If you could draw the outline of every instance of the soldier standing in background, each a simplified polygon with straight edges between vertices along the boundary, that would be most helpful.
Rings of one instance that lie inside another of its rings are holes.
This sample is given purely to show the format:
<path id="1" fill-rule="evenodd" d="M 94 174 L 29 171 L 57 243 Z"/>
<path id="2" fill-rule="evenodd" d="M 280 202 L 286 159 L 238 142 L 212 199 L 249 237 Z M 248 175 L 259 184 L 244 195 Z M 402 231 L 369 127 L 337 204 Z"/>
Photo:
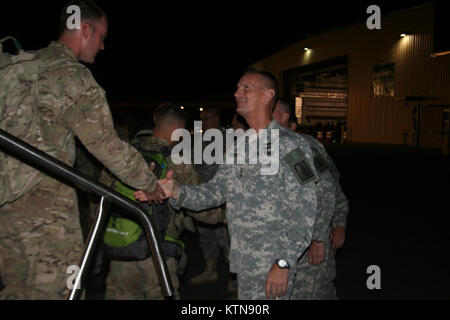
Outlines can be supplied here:
<path id="1" fill-rule="evenodd" d="M 105 13 L 90 1 L 73 1 L 63 8 L 60 18 L 61 30 L 59 40 L 51 43 L 48 47 L 37 52 L 39 58 L 48 69 L 40 75 L 40 85 L 36 101 L 43 144 L 56 150 L 50 154 L 72 167 L 75 160 L 75 144 L 74 137 L 77 136 L 84 146 L 104 165 L 117 176 L 131 186 L 149 191 L 154 189 L 157 180 L 137 150 L 118 138 L 114 126 L 104 90 L 99 86 L 88 69 L 79 62 L 94 63 L 96 54 L 105 48 L 103 42 L 107 34 L 108 23 Z M 80 228 L 75 190 L 67 185 L 42 173 L 43 178 L 35 187 L 15 201 L 4 205 L 0 209 L 0 272 L 5 288 L 0 293 L 0 298 L 13 299 L 63 299 L 67 293 L 67 280 L 70 275 L 66 273 L 69 266 L 79 264 L 83 244 Z M 76 4 L 81 10 L 81 25 L 79 29 L 69 30 L 67 26 L 67 7 Z"/>
<path id="2" fill-rule="evenodd" d="M 228 262 L 228 257 L 230 245 L 228 231 L 224 223 L 214 224 L 208 224 L 197 221 L 198 241 L 205 260 L 205 269 L 198 275 L 191 278 L 190 281 L 192 284 L 211 283 L 217 282 L 218 278 L 218 263 L 220 254 L 222 249 L 224 257 Z M 216 108 L 206 108 L 201 114 L 202 125 L 203 133 L 210 129 L 216 129 L 220 130 L 225 138 L 225 131 L 221 124 L 221 120 L 220 111 Z M 193 165 L 199 179 L 200 183 L 204 183 L 212 179 L 219 168 L 219 164 L 208 164 L 204 163 Z M 225 219 L 225 210 L 224 206 L 220 206 L 214 209 L 221 212 Z M 203 149 L 210 143 L 205 141 L 203 145 Z M 222 142 L 225 144 L 225 140 Z"/>
<path id="3" fill-rule="evenodd" d="M 147 299 L 152 300 L 163 299 L 164 297 L 161 291 L 159 281 L 156 273 L 151 271 L 155 269 L 152 257 L 142 261 L 111 261 L 111 266 L 107 281 L 106 299 L 135 300 Z M 132 140 L 142 150 L 159 153 L 164 149 L 169 156 L 165 156 L 168 169 L 173 170 L 175 181 L 188 185 L 198 185 L 198 181 L 193 168 L 192 164 L 181 164 L 175 165 L 172 160 L 171 149 L 175 142 L 171 141 L 172 133 L 178 129 L 184 129 L 186 125 L 186 114 L 175 104 L 168 102 L 158 106 L 154 113 L 155 132 L 150 135 L 141 135 Z M 169 222 L 166 234 L 171 240 L 179 241 L 184 215 L 180 210 L 176 211 L 168 205 Z M 179 264 L 178 257 L 172 257 L 165 253 L 169 273 L 176 292 L 175 298 L 179 298 L 179 285 L 178 276 Z M 217 212 L 204 211 L 199 213 L 187 212 L 192 217 L 201 221 L 216 223 L 224 220 L 224 216 Z"/>
<path id="4" fill-rule="evenodd" d="M 333 282 L 336 276 L 335 259 L 335 251 L 342 246 L 345 238 L 346 217 L 348 212 L 348 201 L 339 184 L 339 173 L 334 163 L 321 143 L 311 135 L 301 134 L 309 142 L 314 155 L 314 162 L 318 174 L 317 191 L 317 211 L 312 240 L 309 248 L 298 261 L 291 299 L 300 300 L 310 299 L 315 300 L 333 300 L 337 299 L 335 286 Z M 282 125 L 293 128 L 290 124 L 291 108 L 285 101 L 278 101 L 273 116 L 276 121 Z"/>

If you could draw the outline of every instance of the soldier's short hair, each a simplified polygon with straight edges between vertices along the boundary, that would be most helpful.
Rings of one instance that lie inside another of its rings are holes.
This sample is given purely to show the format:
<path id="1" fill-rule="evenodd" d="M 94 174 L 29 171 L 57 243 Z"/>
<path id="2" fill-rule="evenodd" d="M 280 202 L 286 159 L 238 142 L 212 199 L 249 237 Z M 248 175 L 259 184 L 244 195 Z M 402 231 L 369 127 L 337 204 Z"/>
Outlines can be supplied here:
<path id="1" fill-rule="evenodd" d="M 277 79 L 275 78 L 273 74 L 266 70 L 250 68 L 244 72 L 244 76 L 246 74 L 258 74 L 265 78 L 267 80 L 268 88 L 269 89 L 273 89 L 275 93 L 274 100 L 275 101 L 279 100 L 278 99 L 279 94 L 278 83 Z"/>
<path id="2" fill-rule="evenodd" d="M 155 110 L 153 114 L 153 119 L 155 126 L 160 126 L 169 121 L 173 122 L 177 122 L 186 123 L 187 121 L 187 116 L 185 112 L 176 104 L 171 102 L 167 102 L 158 106 Z"/>
<path id="3" fill-rule="evenodd" d="M 297 120 L 296 115 L 294 111 L 294 109 L 290 104 L 283 100 L 279 99 L 278 102 L 279 105 L 285 113 L 289 114 L 289 123 L 297 123 Z"/>
<path id="4" fill-rule="evenodd" d="M 60 26 L 60 35 L 67 29 L 67 20 L 71 14 L 67 12 L 67 8 L 73 5 L 79 6 L 81 16 L 80 18 L 81 22 L 96 22 L 100 21 L 102 17 L 108 20 L 107 16 L 103 10 L 99 7 L 91 0 L 72 0 L 67 4 L 63 7 L 60 13 L 60 22 L 59 20 Z M 91 25 L 91 26 L 95 32 L 95 25 Z"/>
<path id="5" fill-rule="evenodd" d="M 291 117 L 292 113 L 292 110 L 290 105 L 286 102 L 282 100 L 278 100 L 278 103 L 281 109 Z"/>

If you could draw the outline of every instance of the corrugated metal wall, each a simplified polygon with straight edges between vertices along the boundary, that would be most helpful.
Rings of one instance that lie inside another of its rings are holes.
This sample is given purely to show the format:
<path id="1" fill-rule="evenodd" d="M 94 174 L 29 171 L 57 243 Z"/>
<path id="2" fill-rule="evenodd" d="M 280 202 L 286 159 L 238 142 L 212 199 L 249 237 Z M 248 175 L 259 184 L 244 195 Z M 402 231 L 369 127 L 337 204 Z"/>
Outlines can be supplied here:
<path id="1" fill-rule="evenodd" d="M 340 56 L 348 55 L 348 137 L 351 142 L 402 144 L 414 144 L 413 108 L 416 104 L 406 104 L 397 98 L 407 96 L 437 97 L 437 100 L 424 102 L 421 104 L 450 104 L 450 55 L 432 58 L 434 9 L 431 4 L 388 15 L 382 15 L 382 30 L 370 30 L 363 24 L 339 29 L 305 39 L 253 65 L 253 67 L 266 69 L 274 73 L 282 83 L 283 71 Z M 442 138 L 439 132 L 442 126 L 442 110 L 438 108 L 429 108 L 425 106 L 423 109 L 421 125 L 421 145 L 425 147 L 441 148 Z M 372 74 L 374 66 L 395 62 L 395 97 L 373 97 Z M 400 37 L 401 32 L 409 32 L 408 37 Z M 302 49 L 307 45 L 313 49 L 307 52 Z"/>

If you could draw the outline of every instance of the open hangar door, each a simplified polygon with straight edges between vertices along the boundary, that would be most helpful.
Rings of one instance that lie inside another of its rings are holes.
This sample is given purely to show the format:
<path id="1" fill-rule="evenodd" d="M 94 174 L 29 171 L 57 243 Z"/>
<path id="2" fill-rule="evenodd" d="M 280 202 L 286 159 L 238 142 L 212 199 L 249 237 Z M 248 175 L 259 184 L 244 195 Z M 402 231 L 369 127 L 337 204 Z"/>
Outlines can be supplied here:
<path id="1" fill-rule="evenodd" d="M 327 143 L 337 143 L 346 141 L 347 114 L 348 101 L 347 97 L 348 93 L 348 76 L 347 57 L 340 57 L 321 62 L 288 70 L 283 72 L 284 86 L 284 98 L 289 101 L 291 106 L 295 106 L 295 114 L 297 118 L 298 127 L 301 132 L 310 134 Z"/>

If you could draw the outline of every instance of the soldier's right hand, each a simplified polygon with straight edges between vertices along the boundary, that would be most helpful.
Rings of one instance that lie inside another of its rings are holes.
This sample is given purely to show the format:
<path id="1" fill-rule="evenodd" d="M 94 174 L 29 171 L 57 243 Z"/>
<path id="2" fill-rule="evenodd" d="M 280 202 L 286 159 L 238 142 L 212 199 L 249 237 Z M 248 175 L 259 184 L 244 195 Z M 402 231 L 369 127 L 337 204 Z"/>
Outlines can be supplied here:
<path id="1" fill-rule="evenodd" d="M 179 190 L 173 178 L 173 171 L 169 170 L 166 175 L 164 179 L 159 180 L 154 191 L 146 194 L 144 191 L 139 190 L 134 193 L 135 198 L 139 201 L 142 202 L 148 201 L 149 203 L 153 202 L 158 204 L 162 203 L 164 199 L 171 197 L 177 199 L 178 197 Z"/>
<path id="2" fill-rule="evenodd" d="M 156 189 L 159 187 L 156 187 L 154 191 L 146 194 L 144 191 L 140 190 L 139 190 L 134 193 L 135 199 L 141 202 L 146 202 L 160 204 L 162 203 L 164 199 L 160 192 Z"/>
<path id="3" fill-rule="evenodd" d="M 342 247 L 345 241 L 345 228 L 341 226 L 340 226 L 333 228 L 330 234 L 330 240 L 333 250 L 336 250 Z"/>

